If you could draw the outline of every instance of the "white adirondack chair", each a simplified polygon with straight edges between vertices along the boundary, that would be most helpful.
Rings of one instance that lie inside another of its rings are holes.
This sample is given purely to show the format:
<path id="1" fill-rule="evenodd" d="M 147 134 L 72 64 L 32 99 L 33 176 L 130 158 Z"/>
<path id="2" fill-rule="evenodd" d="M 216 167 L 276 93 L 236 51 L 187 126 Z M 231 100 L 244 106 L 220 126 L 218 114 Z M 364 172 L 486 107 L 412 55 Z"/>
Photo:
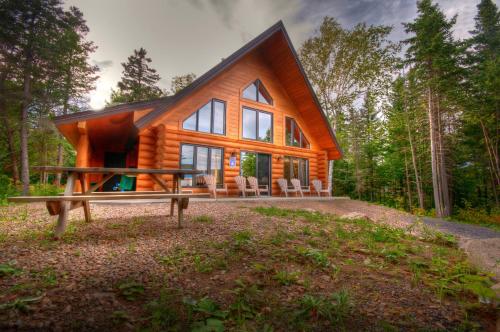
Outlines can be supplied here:
<path id="1" fill-rule="evenodd" d="M 310 186 L 305 187 L 305 188 L 302 187 L 299 179 L 293 178 L 295 179 L 291 179 L 291 181 L 292 185 L 297 192 L 300 193 L 301 197 L 304 197 L 304 193 L 311 193 Z"/>
<path id="2" fill-rule="evenodd" d="M 258 195 L 256 190 L 252 188 L 248 188 L 247 185 L 247 181 L 245 177 L 243 176 L 236 176 L 235 179 L 236 182 L 238 187 L 238 190 L 242 193 L 243 197 L 246 197 L 246 193 L 254 193 L 255 197 L 256 196 Z"/>
<path id="3" fill-rule="evenodd" d="M 259 195 L 260 197 L 261 192 L 265 192 L 269 194 L 269 189 L 268 185 L 263 185 L 259 186 L 258 181 L 258 179 L 254 177 L 248 177 L 248 181 L 250 185 L 250 187 L 256 191 L 258 197 Z"/>
<path id="4" fill-rule="evenodd" d="M 287 197 L 288 197 L 288 193 L 297 193 L 299 192 L 294 189 L 292 189 L 288 187 L 288 183 L 287 179 L 281 178 L 277 180 L 277 181 L 281 191 L 280 193 L 280 197 L 283 193 Z"/>
<path id="5" fill-rule="evenodd" d="M 331 196 L 331 188 L 329 185 L 327 189 L 322 189 L 322 184 L 321 180 L 316 179 L 312 181 L 314 190 L 315 190 L 318 196 L 321 196 L 321 193 L 325 193 L 329 196 Z"/>
<path id="6" fill-rule="evenodd" d="M 213 175 L 203 175 L 204 180 L 208 188 L 208 191 L 212 194 L 215 199 L 217 198 L 217 192 L 224 192 L 227 197 L 228 193 L 227 184 L 223 184 L 223 188 L 217 188 L 216 179 Z"/>

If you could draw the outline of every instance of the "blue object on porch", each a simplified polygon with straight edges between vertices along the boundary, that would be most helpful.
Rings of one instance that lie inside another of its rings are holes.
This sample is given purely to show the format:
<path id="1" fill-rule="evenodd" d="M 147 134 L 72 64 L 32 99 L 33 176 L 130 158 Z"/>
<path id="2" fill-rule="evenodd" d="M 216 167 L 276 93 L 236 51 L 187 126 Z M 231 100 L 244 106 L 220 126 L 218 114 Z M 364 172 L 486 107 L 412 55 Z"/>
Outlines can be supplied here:
<path id="1" fill-rule="evenodd" d="M 122 174 L 121 179 L 119 186 L 119 190 L 124 191 L 129 191 L 133 190 L 134 180 L 134 179 L 135 178 L 124 175 L 123 176 Z"/>

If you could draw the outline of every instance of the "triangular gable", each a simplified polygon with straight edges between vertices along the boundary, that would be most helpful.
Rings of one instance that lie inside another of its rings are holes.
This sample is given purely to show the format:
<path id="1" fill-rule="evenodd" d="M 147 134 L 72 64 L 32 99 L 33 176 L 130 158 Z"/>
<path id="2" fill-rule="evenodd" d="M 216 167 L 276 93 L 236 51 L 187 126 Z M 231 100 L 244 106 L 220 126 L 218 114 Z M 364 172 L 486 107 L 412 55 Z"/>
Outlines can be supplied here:
<path id="1" fill-rule="evenodd" d="M 277 75 L 285 87 L 289 86 L 294 92 L 289 94 L 299 110 L 309 121 L 308 125 L 316 129 L 317 137 L 321 147 L 328 151 L 329 159 L 338 159 L 343 155 L 337 140 L 308 79 L 282 22 L 280 21 L 268 29 L 194 81 L 170 99 L 167 107 L 159 107 L 137 121 L 135 125 L 139 130 L 145 128 L 167 111 L 175 104 L 209 82 L 223 71 L 241 59 L 250 52 L 259 48 L 263 50 L 263 54 L 274 68 Z"/>

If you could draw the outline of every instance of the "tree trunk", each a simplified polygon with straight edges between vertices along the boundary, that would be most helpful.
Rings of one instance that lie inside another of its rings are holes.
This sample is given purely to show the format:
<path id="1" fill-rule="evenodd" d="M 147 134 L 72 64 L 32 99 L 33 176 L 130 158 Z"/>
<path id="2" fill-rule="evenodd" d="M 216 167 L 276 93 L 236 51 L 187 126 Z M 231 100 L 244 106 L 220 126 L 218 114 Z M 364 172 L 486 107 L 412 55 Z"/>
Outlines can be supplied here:
<path id="1" fill-rule="evenodd" d="M 428 112 L 429 124 L 430 138 L 431 160 L 432 179 L 433 187 L 433 191 L 435 207 L 436 215 L 441 218 L 444 214 L 443 206 L 440 183 L 439 178 L 438 155 L 437 147 L 438 139 L 436 133 L 436 127 L 434 110 L 432 97 L 432 93 L 430 85 L 427 90 L 428 98 Z"/>
<path id="2" fill-rule="evenodd" d="M 440 97 L 436 95 L 435 103 L 436 101 L 436 107 L 435 107 L 437 118 L 438 155 L 439 165 L 438 163 L 441 191 L 442 198 L 443 204 L 443 212 L 444 214 L 440 217 L 447 217 L 451 215 L 452 211 L 451 200 L 449 188 L 448 183 L 448 174 L 446 166 L 446 156 L 445 145 L 443 137 L 443 131 L 444 133 L 442 122 L 443 117 L 441 112 L 440 105 Z"/>
<path id="3" fill-rule="evenodd" d="M 29 167 L 28 140 L 28 111 L 31 101 L 31 73 L 27 65 L 25 68 L 23 83 L 23 97 L 21 113 L 20 136 L 21 160 L 21 173 L 22 191 L 23 195 L 29 195 L 29 186 L 30 182 Z M 27 63 L 31 63 L 31 59 L 28 56 Z"/>
<path id="4" fill-rule="evenodd" d="M 406 182 L 407 192 L 409 204 L 409 208 L 410 212 L 413 211 L 412 201 L 411 184 L 409 176 L 408 165 L 407 161 L 406 152 L 404 154 L 405 172 Z"/>
<path id="5" fill-rule="evenodd" d="M 422 189 L 422 185 L 419 173 L 416 156 L 416 151 L 411 132 L 409 121 L 410 121 L 407 112 L 406 106 L 405 105 L 406 121 L 406 125 L 408 136 L 408 138 L 412 160 L 412 165 L 414 170 L 416 186 L 419 204 L 420 209 L 425 209 L 424 200 L 424 194 Z"/>

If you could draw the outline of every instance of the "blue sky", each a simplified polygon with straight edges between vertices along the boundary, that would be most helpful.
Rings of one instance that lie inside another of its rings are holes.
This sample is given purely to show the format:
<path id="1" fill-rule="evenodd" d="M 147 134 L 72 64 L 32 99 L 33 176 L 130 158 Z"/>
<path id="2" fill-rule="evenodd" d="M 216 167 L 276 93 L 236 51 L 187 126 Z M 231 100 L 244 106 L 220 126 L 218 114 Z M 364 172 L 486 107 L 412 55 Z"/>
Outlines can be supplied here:
<path id="1" fill-rule="evenodd" d="M 122 69 L 121 65 L 132 52 L 140 47 L 145 47 L 153 61 L 152 65 L 162 77 L 159 85 L 167 90 L 172 76 L 193 72 L 199 76 L 254 37 L 279 20 L 283 20 L 296 48 L 313 33 L 326 15 L 336 17 L 344 27 L 351 27 L 361 22 L 394 26 L 390 39 L 399 40 L 406 38 L 401 23 L 411 21 L 416 15 L 416 1 L 408 0 L 208 0 L 68 0 L 66 6 L 74 5 L 82 10 L 90 30 L 88 38 L 96 43 L 98 49 L 90 59 L 101 68 L 100 76 L 95 89 L 90 95 L 90 106 L 95 109 L 102 108 L 111 91 L 120 78 Z M 468 33 L 473 27 L 478 0 L 455 1 L 451 0 L 443 0 L 437 2 L 448 17 L 458 14 L 455 34 L 457 38 L 468 38 Z"/>

